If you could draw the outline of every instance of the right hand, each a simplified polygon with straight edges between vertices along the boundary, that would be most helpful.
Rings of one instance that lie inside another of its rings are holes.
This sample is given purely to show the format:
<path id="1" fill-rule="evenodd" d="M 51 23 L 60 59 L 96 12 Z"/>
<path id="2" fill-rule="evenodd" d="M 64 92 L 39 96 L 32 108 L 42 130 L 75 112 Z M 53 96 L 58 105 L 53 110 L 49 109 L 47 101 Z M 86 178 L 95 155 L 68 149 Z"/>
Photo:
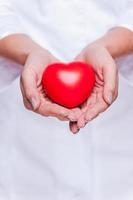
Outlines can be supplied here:
<path id="1" fill-rule="evenodd" d="M 74 133 L 76 133 L 88 123 L 98 116 L 100 114 L 109 108 L 109 107 L 116 99 L 118 95 L 118 70 L 114 60 L 108 50 L 102 45 L 100 45 L 96 43 L 92 44 L 94 45 L 89 45 L 77 56 L 75 60 L 77 61 L 81 61 L 92 64 L 94 68 L 96 77 L 95 85 L 91 94 L 87 100 L 79 107 L 81 107 L 81 111 L 82 113 L 77 122 L 71 122 L 69 123 L 70 127 L 70 130 Z"/>
<path id="2" fill-rule="evenodd" d="M 51 53 L 44 49 L 43 50 L 39 50 L 31 52 L 26 61 L 20 80 L 20 85 L 23 98 L 23 101 L 26 108 L 44 116 L 52 116 L 58 118 L 59 120 L 66 121 L 77 121 L 78 119 L 81 114 L 81 112 L 79 108 L 72 109 L 68 109 L 57 104 L 51 101 L 44 92 L 44 91 L 41 84 L 42 77 L 44 70 L 47 66 L 48 65 L 55 62 L 59 62 L 60 61 L 51 54 Z"/>

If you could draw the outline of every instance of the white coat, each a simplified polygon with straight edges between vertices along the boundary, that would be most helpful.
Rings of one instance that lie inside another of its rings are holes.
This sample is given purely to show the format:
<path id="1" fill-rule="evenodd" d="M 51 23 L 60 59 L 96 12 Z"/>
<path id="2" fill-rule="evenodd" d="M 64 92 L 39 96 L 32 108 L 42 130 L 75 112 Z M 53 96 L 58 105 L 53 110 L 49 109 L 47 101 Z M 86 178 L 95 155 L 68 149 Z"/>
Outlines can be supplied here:
<path id="1" fill-rule="evenodd" d="M 0 200 L 133 200 L 133 69 L 132 54 L 118 62 L 120 69 L 120 81 L 119 96 L 116 102 L 106 112 L 82 129 L 78 135 L 72 135 L 69 130 L 67 122 L 62 122 L 54 118 L 49 118 L 43 117 L 26 110 L 23 105 L 22 98 L 19 86 L 19 75 L 21 71 L 21 67 L 4 58 L 0 58 Z M 111 28 L 118 25 L 133 28 L 133 0 L 114 0 L 110 1 L 104 0 L 6 0 L 0 0 L 0 38 L 16 33 L 26 33 L 45 48 L 49 49 L 53 54 L 63 61 L 70 61 L 88 44 L 101 36 Z"/>

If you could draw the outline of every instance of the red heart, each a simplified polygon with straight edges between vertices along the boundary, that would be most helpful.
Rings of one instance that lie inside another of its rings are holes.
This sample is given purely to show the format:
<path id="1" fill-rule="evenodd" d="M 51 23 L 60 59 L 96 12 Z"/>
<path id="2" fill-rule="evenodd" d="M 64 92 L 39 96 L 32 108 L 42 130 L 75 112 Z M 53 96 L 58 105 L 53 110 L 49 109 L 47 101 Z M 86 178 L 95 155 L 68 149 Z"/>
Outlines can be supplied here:
<path id="1" fill-rule="evenodd" d="M 95 73 L 92 66 L 88 64 L 81 62 L 72 62 L 68 64 L 59 63 L 55 63 L 50 65 L 48 65 L 43 74 L 42 83 L 44 89 L 49 98 L 55 102 L 65 107 L 69 108 L 73 108 L 78 106 L 82 103 L 88 98 L 91 93 L 95 83 Z"/>

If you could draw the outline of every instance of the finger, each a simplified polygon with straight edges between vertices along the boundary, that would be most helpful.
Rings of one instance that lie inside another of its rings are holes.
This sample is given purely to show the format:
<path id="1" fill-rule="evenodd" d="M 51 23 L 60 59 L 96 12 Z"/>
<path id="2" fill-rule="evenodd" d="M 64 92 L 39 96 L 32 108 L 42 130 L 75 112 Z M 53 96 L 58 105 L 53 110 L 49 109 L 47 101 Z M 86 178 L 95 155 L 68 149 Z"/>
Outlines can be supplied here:
<path id="1" fill-rule="evenodd" d="M 74 108 L 70 110 L 73 112 L 70 112 L 69 117 L 71 121 L 77 121 L 81 115 L 82 113 L 81 109 L 77 107 L 78 108 Z"/>
<path id="2" fill-rule="evenodd" d="M 81 112 L 79 108 L 72 109 L 68 109 L 57 104 L 53 104 L 52 102 L 52 106 L 51 108 L 53 107 L 51 114 L 52 115 L 57 117 L 59 114 L 59 117 L 66 119 L 68 122 L 68 120 L 71 121 L 77 121 L 79 117 L 81 114 Z"/>
<path id="3" fill-rule="evenodd" d="M 82 103 L 81 109 L 82 113 L 77 122 L 77 124 L 78 128 L 82 128 L 85 127 L 86 122 L 85 119 L 85 114 L 87 111 L 87 110 L 91 108 L 95 105 L 96 101 L 96 93 L 93 92 L 89 98 L 88 98 L 86 102 L 85 101 L 83 105 Z"/>
<path id="4" fill-rule="evenodd" d="M 83 106 L 81 110 L 82 110 L 82 114 L 79 118 L 77 122 L 77 126 L 78 128 L 82 128 L 85 127 L 86 124 L 85 115 L 88 109 L 90 109 L 95 105 L 96 99 L 96 95 L 94 94 L 93 93 L 89 99 L 88 97 L 88 99 L 84 105 Z"/>
<path id="5" fill-rule="evenodd" d="M 85 121 L 88 122 L 92 120 L 97 117 L 100 113 L 104 112 L 108 107 L 108 104 L 107 103 L 103 101 L 104 102 L 99 102 L 96 104 L 95 105 L 95 106 L 89 109 L 88 110 L 85 115 Z"/>
<path id="6" fill-rule="evenodd" d="M 84 127 L 85 125 L 84 114 L 85 112 L 81 109 L 76 108 L 78 109 L 75 110 L 77 115 L 75 116 L 77 116 L 77 120 L 76 125 L 73 125 L 77 127 L 76 129 L 79 130 L 79 129 Z M 84 110 L 84 107 L 83 108 Z"/>
<path id="7" fill-rule="evenodd" d="M 54 103 L 50 103 L 49 106 L 50 107 L 47 107 L 49 115 L 57 118 L 60 120 L 63 119 L 68 121 L 69 120 L 68 115 L 69 117 L 69 110 Z"/>
<path id="8" fill-rule="evenodd" d="M 114 95 L 114 100 L 116 100 L 118 96 L 118 92 L 119 82 L 119 77 L 117 77 L 116 85 Z"/>
<path id="9" fill-rule="evenodd" d="M 26 98 L 22 84 L 20 82 L 20 87 L 22 94 L 24 106 L 29 110 L 32 110 L 32 107 L 30 103 Z"/>
<path id="10" fill-rule="evenodd" d="M 84 127 L 86 122 L 85 121 L 85 113 L 83 113 L 79 118 L 77 122 L 77 128 L 79 129 Z"/>
<path id="11" fill-rule="evenodd" d="M 104 84 L 104 98 L 107 103 L 110 104 L 114 101 L 115 96 L 115 92 L 117 77 L 117 73 L 118 75 L 117 70 L 115 64 L 113 66 L 111 65 L 107 67 L 107 66 L 103 68 Z"/>
<path id="12" fill-rule="evenodd" d="M 77 134 L 78 133 L 80 129 L 77 127 L 77 123 L 75 122 L 69 122 L 70 131 L 74 134 Z"/>
<path id="13" fill-rule="evenodd" d="M 81 109 L 79 108 L 73 108 L 75 109 L 71 109 L 75 112 L 75 115 L 77 119 L 75 122 L 73 120 L 74 124 L 73 122 L 71 126 L 72 128 L 73 129 L 77 132 L 80 128 L 84 127 L 85 121 L 83 116 L 82 115 L 83 113 Z M 79 120 L 79 124 L 77 123 Z"/>
<path id="14" fill-rule="evenodd" d="M 69 115 L 70 115 L 72 111 L 66 108 L 59 105 L 46 100 L 47 101 L 43 101 L 43 104 L 42 102 L 40 106 L 36 111 L 36 112 L 44 116 L 48 116 L 46 117 L 50 116 L 58 118 L 59 120 L 66 121 L 70 121 Z"/>
<path id="15" fill-rule="evenodd" d="M 89 106 L 89 108 L 93 107 L 96 102 L 97 98 L 97 92 L 93 92 L 89 98 L 87 100 L 86 104 L 86 108 L 88 108 Z"/>
<path id="16" fill-rule="evenodd" d="M 71 120 L 69 124 L 70 128 L 70 131 L 75 134 L 75 133 L 79 132 L 79 128 L 77 124 L 77 122 L 82 114 L 82 110 L 79 108 L 74 108 L 72 109 L 73 113 L 69 115 L 69 117 Z M 73 114 L 74 112 L 74 116 Z"/>
<path id="17" fill-rule="evenodd" d="M 40 97 L 37 87 L 37 79 L 36 74 L 29 69 L 25 69 L 22 74 L 21 79 L 21 84 L 22 84 L 25 95 L 26 98 L 28 102 L 30 102 L 31 105 L 33 110 L 35 110 L 39 107 L 40 103 Z"/>

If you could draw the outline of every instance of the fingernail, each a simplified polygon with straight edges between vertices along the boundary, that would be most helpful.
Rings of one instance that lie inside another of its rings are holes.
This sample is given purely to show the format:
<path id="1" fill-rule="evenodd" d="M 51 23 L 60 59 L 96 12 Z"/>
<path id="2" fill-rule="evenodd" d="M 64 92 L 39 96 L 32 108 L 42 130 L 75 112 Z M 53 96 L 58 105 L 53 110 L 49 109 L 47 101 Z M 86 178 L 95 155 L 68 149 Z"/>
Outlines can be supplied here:
<path id="1" fill-rule="evenodd" d="M 34 110 L 37 108 L 37 102 L 35 97 L 32 97 L 30 100 L 30 102 Z"/>
<path id="2" fill-rule="evenodd" d="M 108 100 L 108 102 L 110 105 L 113 101 L 113 97 L 112 93 L 109 93 L 108 98 L 107 96 Z"/>
<path id="3" fill-rule="evenodd" d="M 78 134 L 78 133 L 80 129 L 78 129 L 78 130 L 73 132 L 73 134 Z"/>

